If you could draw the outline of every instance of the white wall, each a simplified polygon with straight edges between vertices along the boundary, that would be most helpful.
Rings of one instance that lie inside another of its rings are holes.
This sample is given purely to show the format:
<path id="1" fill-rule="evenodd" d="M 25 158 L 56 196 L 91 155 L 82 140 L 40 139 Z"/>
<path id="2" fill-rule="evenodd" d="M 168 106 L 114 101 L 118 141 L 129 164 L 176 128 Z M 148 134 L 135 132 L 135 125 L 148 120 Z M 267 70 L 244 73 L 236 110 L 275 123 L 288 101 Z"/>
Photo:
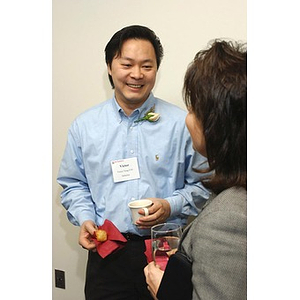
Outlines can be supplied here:
<path id="1" fill-rule="evenodd" d="M 191 61 L 197 51 L 206 46 L 207 42 L 215 38 L 231 38 L 243 41 L 247 39 L 246 0 L 131 0 L 53 0 L 53 177 L 53 274 L 55 269 L 64 270 L 66 275 L 66 290 L 53 287 L 53 300 L 84 300 L 83 293 L 87 252 L 78 245 L 78 228 L 68 222 L 65 211 L 60 204 L 60 195 L 61 189 L 56 182 L 56 177 L 66 141 L 68 127 L 77 115 L 88 108 L 111 97 L 112 93 L 107 77 L 106 66 L 104 60 L 104 47 L 114 33 L 125 26 L 133 24 L 139 24 L 147 26 L 154 30 L 160 38 L 165 50 L 165 56 L 160 67 L 154 92 L 157 96 L 184 108 L 181 93 L 183 79 L 187 66 Z"/>

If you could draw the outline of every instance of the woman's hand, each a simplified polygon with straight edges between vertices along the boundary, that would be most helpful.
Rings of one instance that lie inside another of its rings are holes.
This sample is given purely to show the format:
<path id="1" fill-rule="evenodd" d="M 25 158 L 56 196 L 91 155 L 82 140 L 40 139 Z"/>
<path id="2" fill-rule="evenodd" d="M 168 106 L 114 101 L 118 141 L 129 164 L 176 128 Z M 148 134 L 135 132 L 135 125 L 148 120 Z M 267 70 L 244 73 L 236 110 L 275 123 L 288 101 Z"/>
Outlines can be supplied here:
<path id="1" fill-rule="evenodd" d="M 158 299 L 156 297 L 164 272 L 164 271 L 161 270 L 160 267 L 153 262 L 151 262 L 144 268 L 144 272 L 146 279 L 147 285 L 148 283 L 148 288 L 151 294 L 154 299 Z"/>

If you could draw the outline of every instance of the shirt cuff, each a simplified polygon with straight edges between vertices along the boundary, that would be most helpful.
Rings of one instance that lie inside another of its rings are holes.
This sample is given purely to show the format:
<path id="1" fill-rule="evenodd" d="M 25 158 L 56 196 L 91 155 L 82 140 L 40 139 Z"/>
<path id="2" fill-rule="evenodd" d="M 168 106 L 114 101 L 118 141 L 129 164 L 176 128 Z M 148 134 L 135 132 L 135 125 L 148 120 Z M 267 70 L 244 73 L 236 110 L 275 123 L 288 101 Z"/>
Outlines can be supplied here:
<path id="1" fill-rule="evenodd" d="M 183 195 L 182 197 L 179 193 L 178 195 L 170 197 L 164 198 L 169 202 L 171 210 L 170 217 L 175 216 L 176 216 L 182 213 L 183 205 Z"/>
<path id="2" fill-rule="evenodd" d="M 89 220 L 93 220 L 91 221 L 95 222 L 95 216 L 91 213 L 87 211 L 83 211 L 75 217 L 69 212 L 67 214 L 69 220 L 73 225 L 80 226 L 86 221 Z"/>

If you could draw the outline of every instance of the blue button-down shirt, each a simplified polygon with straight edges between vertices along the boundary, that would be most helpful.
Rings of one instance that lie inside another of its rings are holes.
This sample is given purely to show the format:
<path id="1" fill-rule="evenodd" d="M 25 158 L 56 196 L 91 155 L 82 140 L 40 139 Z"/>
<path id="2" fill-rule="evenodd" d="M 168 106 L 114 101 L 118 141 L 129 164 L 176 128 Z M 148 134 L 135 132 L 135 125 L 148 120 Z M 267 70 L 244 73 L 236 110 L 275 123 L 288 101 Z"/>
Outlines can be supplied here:
<path id="1" fill-rule="evenodd" d="M 206 159 L 193 151 L 189 133 L 185 125 L 186 112 L 178 107 L 155 97 L 151 93 L 146 102 L 128 117 L 114 98 L 106 101 L 88 110 L 76 118 L 69 130 L 67 144 L 58 175 L 58 181 L 64 189 L 61 194 L 63 206 L 67 209 L 68 219 L 75 225 L 80 225 L 87 220 L 92 220 L 98 225 L 102 225 L 105 219 L 112 221 L 121 232 L 129 232 L 141 235 L 150 233 L 148 231 L 139 229 L 132 223 L 128 203 L 133 200 L 150 197 L 165 198 L 171 205 L 171 216 L 167 221 L 186 224 L 187 215 L 196 215 L 199 207 L 208 199 L 209 193 L 199 181 L 201 175 L 193 171 L 192 167 L 199 167 Z M 137 157 L 140 178 L 119 182 L 114 182 L 111 166 L 111 161 Z M 160 119 L 156 122 L 145 121 L 137 123 L 133 122 L 144 115 L 155 104 L 155 112 L 160 113 Z"/>

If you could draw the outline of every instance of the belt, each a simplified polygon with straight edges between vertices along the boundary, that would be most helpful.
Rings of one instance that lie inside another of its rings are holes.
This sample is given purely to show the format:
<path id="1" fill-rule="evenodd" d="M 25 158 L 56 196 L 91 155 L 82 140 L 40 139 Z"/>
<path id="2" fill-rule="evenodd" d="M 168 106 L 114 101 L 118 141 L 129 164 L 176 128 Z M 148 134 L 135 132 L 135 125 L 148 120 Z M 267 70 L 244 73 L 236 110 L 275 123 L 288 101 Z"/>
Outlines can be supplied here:
<path id="1" fill-rule="evenodd" d="M 135 234 L 129 233 L 122 233 L 123 236 L 129 241 L 143 241 L 147 239 L 149 239 L 152 237 L 148 236 L 140 236 Z"/>

